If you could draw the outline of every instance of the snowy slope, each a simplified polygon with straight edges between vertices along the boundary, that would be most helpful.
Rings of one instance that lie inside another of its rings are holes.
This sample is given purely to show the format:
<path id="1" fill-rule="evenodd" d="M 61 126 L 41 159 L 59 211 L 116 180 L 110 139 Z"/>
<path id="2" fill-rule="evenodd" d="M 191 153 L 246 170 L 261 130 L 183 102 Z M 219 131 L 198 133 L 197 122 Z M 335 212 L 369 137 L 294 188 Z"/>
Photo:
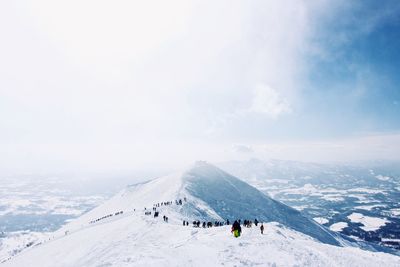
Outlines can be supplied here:
<path id="1" fill-rule="evenodd" d="M 230 233 L 229 226 L 206 228 L 185 227 L 177 224 L 165 223 L 160 219 L 155 219 L 147 216 L 136 214 L 131 215 L 111 222 L 100 224 L 46 243 L 24 252 L 4 264 L 4 266 L 39 266 L 43 267 L 66 266 L 220 266 L 357 266 L 400 266 L 400 257 L 389 254 L 369 252 L 356 248 L 334 246 L 320 243 L 307 236 L 280 226 L 275 223 L 269 223 L 265 225 L 267 231 L 262 236 L 257 228 L 244 228 L 241 238 L 235 239 Z"/>
<path id="2" fill-rule="evenodd" d="M 369 252 L 353 247 L 330 246 L 340 244 L 346 246 L 350 244 L 314 221 L 302 216 L 299 212 L 271 199 L 254 188 L 221 170 L 204 162 L 199 162 L 187 171 L 163 177 L 144 183 L 131 186 L 108 201 L 55 232 L 53 237 L 29 248 L 5 263 L 5 266 L 134 266 L 148 265 L 175 266 L 197 266 L 240 265 L 275 264 L 284 266 L 299 265 L 328 266 L 375 266 L 379 264 L 394 266 L 399 265 L 399 257 L 390 254 Z M 229 226 L 217 227 L 207 229 L 182 226 L 182 220 L 222 220 L 231 219 L 256 219 L 272 222 L 266 225 L 266 235 L 260 235 L 259 229 L 245 229 L 242 237 L 235 239 L 230 235 Z M 161 214 L 159 218 L 144 215 L 145 210 L 150 211 L 155 203 L 173 201 L 173 205 L 157 207 Z M 185 200 L 182 205 L 174 205 L 177 199 Z M 162 215 L 169 216 L 169 223 L 163 222 Z"/>
<path id="3" fill-rule="evenodd" d="M 169 210 L 179 214 L 175 216 L 180 219 L 197 220 L 228 220 L 242 219 L 268 221 L 274 221 L 311 236 L 325 243 L 339 245 L 342 240 L 338 240 L 338 235 L 329 231 L 311 219 L 302 216 L 300 212 L 272 199 L 246 183 L 214 166 L 205 162 L 199 161 L 186 171 L 159 178 L 142 184 L 131 186 L 104 204 L 81 217 L 62 231 L 72 230 L 86 225 L 89 221 L 121 210 L 128 211 L 147 209 L 152 208 L 155 203 L 185 199 L 189 200 L 181 206 L 173 205 Z"/>
<path id="4" fill-rule="evenodd" d="M 255 218 L 262 221 L 274 221 L 311 236 L 322 242 L 337 245 L 341 244 L 336 235 L 328 231 L 322 226 L 312 220 L 302 216 L 300 212 L 272 199 L 255 188 L 218 168 L 203 162 L 198 162 L 194 167 L 187 172 L 184 179 L 188 181 L 188 190 L 191 196 L 197 197 L 205 202 L 223 218 L 227 218 L 231 220 L 238 219 L 248 219 L 252 220 Z"/>

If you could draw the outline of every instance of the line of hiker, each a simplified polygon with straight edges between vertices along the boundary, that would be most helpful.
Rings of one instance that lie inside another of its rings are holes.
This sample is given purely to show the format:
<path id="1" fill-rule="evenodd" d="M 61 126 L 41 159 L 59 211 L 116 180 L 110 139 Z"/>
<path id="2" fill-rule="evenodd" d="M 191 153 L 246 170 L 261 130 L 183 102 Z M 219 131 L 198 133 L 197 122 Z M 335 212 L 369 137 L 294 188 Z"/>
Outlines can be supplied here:
<path id="1" fill-rule="evenodd" d="M 173 204 L 173 202 L 171 201 L 167 201 L 165 202 L 161 202 L 154 204 L 153 205 L 153 209 L 158 207 L 165 206 L 169 206 Z M 175 204 L 178 205 L 183 205 L 183 202 L 186 202 L 187 200 L 185 196 L 182 201 L 182 199 L 179 199 L 175 200 Z"/>
<path id="2" fill-rule="evenodd" d="M 118 215 L 123 214 L 123 211 L 118 211 L 120 212 L 116 212 L 115 214 L 109 214 L 100 218 L 90 221 L 89 224 L 92 224 L 107 218 L 109 218 L 113 216 L 117 216 Z"/>
<path id="3" fill-rule="evenodd" d="M 249 220 L 244 220 L 243 225 L 248 228 L 251 228 L 253 223 L 253 221 Z M 259 222 L 258 221 L 256 218 L 254 221 L 254 225 L 257 227 Z"/>
<path id="4" fill-rule="evenodd" d="M 212 223 L 214 222 L 208 222 L 204 221 L 202 224 L 199 220 L 192 222 L 193 227 L 198 227 L 202 226 L 204 228 L 216 227 L 225 225 L 225 222 L 214 221 L 216 222 Z M 183 221 L 183 226 L 189 226 L 189 222 L 184 220 Z"/>
<path id="5" fill-rule="evenodd" d="M 205 228 L 217 227 L 231 224 L 228 218 L 226 221 L 215 221 L 213 222 L 209 221 L 205 221 L 201 222 L 200 220 L 196 220 L 192 222 L 193 227 L 200 228 L 200 227 Z M 169 206 L 173 204 L 173 201 L 168 201 L 164 202 L 153 204 L 152 211 L 151 211 L 144 207 L 144 215 L 151 215 L 154 211 L 154 218 L 159 217 L 160 213 L 157 208 L 164 206 Z M 233 233 L 234 237 L 240 237 L 242 231 L 241 224 L 241 219 L 238 219 L 233 222 L 231 229 L 232 234 Z M 243 226 L 247 228 L 252 228 L 253 224 L 257 227 L 259 223 L 258 219 L 254 219 L 254 221 L 248 220 L 247 219 L 243 221 Z M 118 215 L 123 214 L 123 210 L 112 214 L 107 215 L 89 222 L 94 223 L 103 219 Z M 187 202 L 186 198 L 175 200 L 175 205 L 183 205 L 183 202 Z M 189 221 L 183 219 L 182 226 L 189 226 Z M 262 235 L 264 232 L 264 226 L 261 222 L 260 229 Z M 168 217 L 165 215 L 163 215 L 164 222 L 168 223 Z"/>

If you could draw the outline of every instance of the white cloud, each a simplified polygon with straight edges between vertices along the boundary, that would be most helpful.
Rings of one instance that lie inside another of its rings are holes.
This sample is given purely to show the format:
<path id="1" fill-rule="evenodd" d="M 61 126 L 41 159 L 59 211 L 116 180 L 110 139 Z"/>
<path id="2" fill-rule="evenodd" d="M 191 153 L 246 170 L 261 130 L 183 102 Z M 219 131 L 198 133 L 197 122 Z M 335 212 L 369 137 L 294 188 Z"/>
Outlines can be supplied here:
<path id="1" fill-rule="evenodd" d="M 247 154 L 249 153 L 253 153 L 253 151 L 252 147 L 247 145 L 241 144 L 234 144 L 233 147 L 233 151 L 239 153 L 243 153 Z"/>
<path id="2" fill-rule="evenodd" d="M 262 158 L 273 158 L 293 160 L 317 162 L 351 162 L 377 160 L 399 160 L 398 155 L 400 148 L 400 134 L 394 133 L 392 134 L 385 134 L 363 135 L 356 137 L 344 138 L 332 140 L 322 140 L 275 142 L 269 142 L 252 144 L 255 156 Z"/>
<path id="3" fill-rule="evenodd" d="M 126 1 L 64 1 L 37 0 L 24 2 L 23 6 L 16 1 L 4 1 L 0 3 L 0 32 L 2 39 L 0 46 L 0 100 L 0 167 L 18 169 L 32 165 L 40 169 L 85 166 L 96 168 L 136 166 L 153 162 L 173 164 L 200 159 L 215 160 L 232 152 L 231 143 L 252 141 L 252 133 L 243 134 L 243 121 L 258 119 L 273 121 L 294 110 L 298 93 L 299 75 L 305 64 L 302 52 L 307 46 L 312 19 L 318 12 L 311 3 L 300 1 Z M 249 130 L 258 135 L 260 124 Z"/>
<path id="4" fill-rule="evenodd" d="M 251 106 L 248 111 L 252 112 L 261 113 L 269 116 L 276 119 L 279 115 L 291 112 L 291 108 L 288 100 L 284 98 L 280 95 L 278 91 L 266 85 L 258 85 L 254 90 L 254 94 Z"/>

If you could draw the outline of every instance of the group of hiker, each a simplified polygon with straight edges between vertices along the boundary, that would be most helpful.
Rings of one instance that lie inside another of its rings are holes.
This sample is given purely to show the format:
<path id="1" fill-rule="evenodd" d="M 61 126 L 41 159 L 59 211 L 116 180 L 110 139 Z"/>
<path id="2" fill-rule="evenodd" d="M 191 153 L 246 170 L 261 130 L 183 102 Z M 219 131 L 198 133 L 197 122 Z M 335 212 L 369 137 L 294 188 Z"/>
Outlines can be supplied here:
<path id="1" fill-rule="evenodd" d="M 207 222 L 205 221 L 201 223 L 199 220 L 192 222 L 193 227 L 198 227 L 202 226 L 204 228 L 216 227 L 226 225 L 224 224 L 226 223 L 217 221 L 213 222 Z M 183 220 L 183 226 L 189 226 L 189 222 L 185 220 Z"/>
<path id="2" fill-rule="evenodd" d="M 235 220 L 233 224 L 232 225 L 231 231 L 236 238 L 240 236 L 242 231 L 240 223 L 241 223 L 241 220 Z M 243 225 L 244 226 L 248 228 L 252 227 L 252 223 L 254 222 L 247 220 L 244 220 Z M 264 227 L 263 223 L 261 223 L 260 228 L 261 234 L 264 234 Z M 257 219 L 254 220 L 255 227 L 256 226 L 258 226 L 258 222 L 259 223 Z"/>
<path id="3" fill-rule="evenodd" d="M 226 222 L 214 221 L 216 222 L 205 221 L 201 222 L 200 220 L 196 220 L 192 222 L 193 227 L 201 228 L 220 227 L 218 226 L 230 225 L 229 219 L 227 219 Z M 235 237 L 239 237 L 242 231 L 241 226 L 241 220 L 239 219 L 234 221 L 232 225 L 231 231 Z M 154 217 L 158 217 L 159 213 L 157 210 L 158 207 L 163 206 L 167 206 L 172 205 L 173 201 L 163 202 L 157 203 L 153 205 Z M 248 220 L 243 220 L 243 226 L 247 228 L 251 228 L 253 224 L 257 227 L 259 223 L 258 219 L 254 219 L 254 221 Z M 186 196 L 183 200 L 179 199 L 175 200 L 175 205 L 183 205 L 183 201 L 185 202 L 187 201 Z M 182 226 L 189 226 L 189 221 L 183 219 Z M 264 226 L 261 222 L 260 229 L 262 235 L 264 232 Z M 168 217 L 164 215 L 163 218 L 164 222 L 168 222 Z"/>
<path id="4" fill-rule="evenodd" d="M 173 202 L 171 201 L 167 201 L 165 202 L 161 202 L 154 204 L 153 205 L 153 210 L 155 210 L 155 208 L 163 206 L 167 206 L 172 205 Z M 178 205 L 183 205 L 183 201 L 185 202 L 187 201 L 186 197 L 184 197 L 182 202 L 182 199 L 179 199 L 175 200 L 175 204 Z"/>
<path id="5" fill-rule="evenodd" d="M 245 220 L 243 222 L 239 219 L 233 222 L 231 229 L 231 231 L 236 238 L 240 236 L 242 231 L 241 224 L 246 228 L 251 228 L 253 224 L 257 227 L 260 222 L 256 219 L 253 221 L 249 220 Z M 218 227 L 231 224 L 228 218 L 225 222 L 217 221 L 211 222 L 196 220 L 192 222 L 193 227 L 202 228 Z M 164 206 L 168 206 L 173 204 L 173 201 L 167 201 L 165 202 L 160 202 L 153 205 L 152 211 L 148 210 L 144 206 L 145 215 L 151 215 L 154 211 L 154 218 L 158 217 L 160 213 L 157 208 Z M 114 214 L 110 214 L 102 217 L 98 219 L 92 221 L 89 223 L 94 223 L 103 219 L 117 215 L 123 214 L 123 211 L 119 211 Z M 183 205 L 183 201 L 186 202 L 186 196 L 182 199 L 178 199 L 174 201 L 176 205 Z M 183 226 L 189 226 L 189 221 L 183 219 Z M 264 232 L 264 226 L 261 222 L 260 229 L 262 235 Z M 168 216 L 163 215 L 164 222 L 168 223 Z"/>
<path id="6" fill-rule="evenodd" d="M 248 228 L 251 228 L 253 223 L 253 221 L 249 220 L 244 220 L 243 225 Z M 258 226 L 258 222 L 259 223 L 257 219 L 254 220 L 254 225 L 257 226 Z"/>
<path id="7" fill-rule="evenodd" d="M 199 220 L 192 222 L 193 227 L 195 227 L 200 228 L 198 227 L 206 228 L 222 226 L 226 225 L 230 225 L 229 219 L 225 221 L 227 222 L 221 222 L 217 221 L 213 222 L 207 222 L 205 221 L 201 223 Z M 235 237 L 239 237 L 240 236 L 242 231 L 241 226 L 241 220 L 239 219 L 240 220 L 235 220 L 233 224 L 232 225 L 231 231 Z M 253 221 L 249 220 L 244 220 L 243 222 L 243 226 L 247 228 L 251 228 L 253 224 Z M 261 222 L 260 229 L 262 235 L 264 232 L 264 226 Z M 183 220 L 183 226 L 189 226 L 189 222 L 185 220 Z M 254 221 L 254 225 L 257 227 L 259 223 L 259 222 L 256 218 Z"/>
<path id="8" fill-rule="evenodd" d="M 110 217 L 115 216 L 122 214 L 123 214 L 123 211 L 119 211 L 119 212 L 114 213 L 116 214 L 109 214 L 97 219 L 90 221 L 89 224 L 92 224 L 102 220 Z"/>

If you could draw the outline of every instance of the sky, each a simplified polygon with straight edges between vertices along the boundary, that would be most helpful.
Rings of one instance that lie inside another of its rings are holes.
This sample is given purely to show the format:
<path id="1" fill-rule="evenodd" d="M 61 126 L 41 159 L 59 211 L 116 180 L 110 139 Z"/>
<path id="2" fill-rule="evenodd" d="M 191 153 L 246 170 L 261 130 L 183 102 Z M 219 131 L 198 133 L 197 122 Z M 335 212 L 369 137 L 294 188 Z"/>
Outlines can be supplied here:
<path id="1" fill-rule="evenodd" d="M 17 0 L 0 2 L 0 173 L 29 173 L 55 171 L 103 171 L 148 168 L 178 168 L 199 159 L 214 162 L 234 159 L 273 158 L 319 162 L 345 162 L 369 160 L 400 160 L 400 40 L 400 3 L 396 1 L 330 1 L 124 1 L 83 1 Z"/>

